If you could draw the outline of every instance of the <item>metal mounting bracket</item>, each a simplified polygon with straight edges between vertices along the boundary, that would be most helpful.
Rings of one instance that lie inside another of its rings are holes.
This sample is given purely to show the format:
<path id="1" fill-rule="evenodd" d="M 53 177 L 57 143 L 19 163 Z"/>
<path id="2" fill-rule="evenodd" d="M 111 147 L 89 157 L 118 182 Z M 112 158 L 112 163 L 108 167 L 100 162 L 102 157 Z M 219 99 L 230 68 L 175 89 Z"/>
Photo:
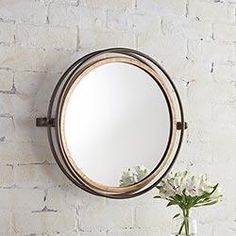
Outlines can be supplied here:
<path id="1" fill-rule="evenodd" d="M 176 126 L 177 130 L 187 129 L 188 127 L 188 126 L 187 122 L 181 123 L 183 122 L 177 122 Z"/>
<path id="2" fill-rule="evenodd" d="M 53 118 L 49 119 L 49 118 L 44 117 L 42 118 L 36 118 L 36 126 L 39 127 L 55 127 L 55 119 Z"/>

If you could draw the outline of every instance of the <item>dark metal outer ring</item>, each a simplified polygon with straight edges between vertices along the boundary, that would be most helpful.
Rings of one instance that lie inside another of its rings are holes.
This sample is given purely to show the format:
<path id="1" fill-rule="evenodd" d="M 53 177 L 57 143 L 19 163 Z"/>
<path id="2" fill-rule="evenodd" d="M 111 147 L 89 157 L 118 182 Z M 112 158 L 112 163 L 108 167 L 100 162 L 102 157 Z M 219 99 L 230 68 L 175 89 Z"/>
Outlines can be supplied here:
<path id="1" fill-rule="evenodd" d="M 149 73 L 150 76 L 158 86 L 161 89 L 166 101 L 168 108 L 170 119 L 170 127 L 169 136 L 165 151 L 164 152 L 161 158 L 161 159 L 156 166 L 146 177 L 142 179 L 139 183 L 141 183 L 146 180 L 149 176 L 153 175 L 160 166 L 164 161 L 170 146 L 172 138 L 173 126 L 173 117 L 170 102 L 165 91 L 162 86 L 161 86 L 159 81 L 158 81 L 147 71 L 144 72 Z M 60 151 L 62 155 L 62 156 L 66 158 L 66 153 L 63 147 L 63 144 L 61 138 L 61 134 L 58 127 L 56 127 L 57 137 L 57 139 L 60 144 Z M 60 94 L 60 98 L 62 99 L 67 96 L 68 89 L 69 91 L 70 89 L 70 88 L 66 83 L 62 89 L 62 93 Z M 61 110 L 63 105 L 61 107 L 61 101 L 58 101 L 58 103 L 56 117 L 59 117 L 59 114 L 61 114 Z M 68 83 L 73 84 L 77 77 L 76 73 L 74 77 L 72 74 L 71 81 L 69 78 Z M 73 172 L 77 172 L 76 171 L 73 166 L 73 164 L 72 166 L 68 160 L 68 164 L 66 164 L 69 169 L 72 169 Z M 60 119 L 58 119 L 58 124 L 60 124 Z M 140 189 L 142 188 L 141 186 Z M 73 80 L 74 78 L 74 82 Z"/>
<path id="2" fill-rule="evenodd" d="M 78 179 L 74 174 L 70 172 L 70 175 L 61 162 L 57 154 L 54 144 L 52 136 L 52 127 L 48 127 L 47 130 L 48 138 L 51 150 L 54 156 L 56 161 L 60 168 L 63 172 L 75 185 L 88 192 L 95 195 L 100 196 L 111 198 L 120 199 L 135 197 L 147 192 L 157 185 L 161 180 L 169 171 L 172 167 L 175 161 L 180 150 L 183 139 L 184 131 L 184 116 L 182 104 L 180 97 L 176 88 L 173 82 L 170 78 L 166 71 L 153 59 L 147 55 L 138 51 L 132 49 L 122 48 L 109 48 L 111 49 L 106 49 L 94 52 L 87 55 L 78 60 L 67 69 L 58 82 L 52 94 L 49 105 L 47 117 L 50 119 L 53 118 L 53 108 L 56 97 L 59 89 L 63 82 L 66 84 L 71 79 L 67 77 L 69 74 L 73 75 L 83 63 L 92 58 L 105 53 L 117 53 L 126 55 L 130 56 L 130 55 L 134 56 L 140 60 L 139 56 L 140 56 L 151 62 L 160 69 L 161 72 L 165 75 L 172 87 L 176 96 L 179 107 L 180 115 L 180 122 L 183 127 L 179 130 L 180 136 L 177 148 L 174 156 L 166 171 L 162 174 L 160 178 L 151 185 L 144 189 L 140 191 L 132 193 L 120 194 L 110 194 L 97 191 L 94 190 L 85 185 L 82 180 Z M 56 123 L 58 122 L 57 115 L 56 117 Z"/>

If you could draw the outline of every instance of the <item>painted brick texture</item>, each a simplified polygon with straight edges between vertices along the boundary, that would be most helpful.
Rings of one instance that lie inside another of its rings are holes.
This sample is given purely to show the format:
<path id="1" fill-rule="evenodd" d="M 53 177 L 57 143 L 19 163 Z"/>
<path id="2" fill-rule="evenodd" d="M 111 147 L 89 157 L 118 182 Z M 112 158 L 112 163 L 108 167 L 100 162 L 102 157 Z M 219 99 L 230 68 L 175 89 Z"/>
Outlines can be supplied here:
<path id="1" fill-rule="evenodd" d="M 176 209 L 166 209 L 164 203 L 154 200 L 155 190 L 139 198 L 121 201 L 110 200 L 92 196 L 73 186 L 64 176 L 55 163 L 47 143 L 46 131 L 35 127 L 35 118 L 46 114 L 47 106 L 52 90 L 61 74 L 71 63 L 83 55 L 93 50 L 116 46 L 135 48 L 151 55 L 167 70 L 179 89 L 182 98 L 189 127 L 175 169 L 189 169 L 195 174 L 208 173 L 211 178 L 221 184 L 225 196 L 223 203 L 211 208 L 200 209 L 193 213 L 199 221 L 199 235 L 216 236 L 236 236 L 236 230 L 236 158 L 236 57 L 235 53 L 236 31 L 236 1 L 231 0 L 106 0 L 0 0 L 0 235 L 8 236 L 41 236 L 45 235 L 88 236 L 139 236 L 170 235 L 170 221 Z"/>

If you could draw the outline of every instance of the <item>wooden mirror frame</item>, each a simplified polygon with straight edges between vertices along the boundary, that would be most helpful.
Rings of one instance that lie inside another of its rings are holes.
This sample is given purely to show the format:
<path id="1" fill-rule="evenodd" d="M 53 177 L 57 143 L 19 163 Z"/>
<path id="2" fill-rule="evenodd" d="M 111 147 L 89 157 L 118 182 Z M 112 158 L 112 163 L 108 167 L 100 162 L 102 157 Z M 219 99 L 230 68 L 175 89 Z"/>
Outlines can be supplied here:
<path id="1" fill-rule="evenodd" d="M 184 120 L 183 108 L 179 94 L 173 82 L 165 71 L 155 60 L 143 53 L 132 49 L 122 48 L 110 48 L 93 52 L 81 58 L 71 65 L 61 77 L 54 90 L 49 104 L 47 117 L 36 119 L 36 126 L 47 126 L 48 138 L 51 150 L 58 165 L 65 175 L 76 185 L 89 193 L 110 198 L 120 199 L 138 196 L 148 191 L 158 184 L 161 179 L 166 175 L 173 165 L 179 152 L 183 139 L 184 131 L 187 127 L 187 124 Z M 67 148 L 63 130 L 64 126 L 64 114 L 69 95 L 75 86 L 85 75 L 98 66 L 114 62 L 127 63 L 138 67 L 150 75 L 158 85 L 162 91 L 167 103 L 170 117 L 170 133 L 167 146 L 163 156 L 152 172 L 139 182 L 125 187 L 114 187 L 108 186 L 95 182 L 79 169 L 70 155 Z"/>

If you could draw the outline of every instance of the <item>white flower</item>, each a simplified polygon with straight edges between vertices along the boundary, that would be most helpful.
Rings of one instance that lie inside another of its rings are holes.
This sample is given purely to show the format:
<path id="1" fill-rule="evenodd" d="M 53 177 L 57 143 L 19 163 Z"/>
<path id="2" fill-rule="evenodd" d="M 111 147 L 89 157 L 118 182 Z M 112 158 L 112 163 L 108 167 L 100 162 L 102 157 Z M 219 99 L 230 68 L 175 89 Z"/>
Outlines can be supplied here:
<path id="1" fill-rule="evenodd" d="M 218 184 L 213 185 L 213 184 L 209 182 L 206 175 L 196 176 L 190 176 L 187 171 L 182 172 L 171 173 L 166 176 L 160 183 L 157 187 L 159 190 L 159 194 L 153 198 L 162 198 L 168 201 L 167 207 L 170 206 L 179 206 L 182 211 L 183 216 L 184 220 L 180 228 L 176 234 L 181 235 L 184 228 L 185 228 L 185 235 L 189 235 L 189 213 L 190 209 L 194 207 L 209 206 L 215 204 L 221 200 L 223 195 L 219 190 Z M 176 215 L 175 214 L 174 218 L 180 216 L 180 213 Z"/>
<path id="2" fill-rule="evenodd" d="M 123 187 L 130 185 L 131 185 L 140 181 L 146 177 L 149 173 L 149 171 L 142 165 L 138 166 L 136 166 L 132 168 L 128 168 L 128 170 L 123 172 L 120 181 L 120 186 Z"/>
<path id="3" fill-rule="evenodd" d="M 185 172 L 170 173 L 162 180 L 158 186 L 159 192 L 160 197 L 165 199 L 170 200 L 178 196 L 182 197 L 185 195 L 192 198 L 197 197 L 203 198 L 203 201 L 206 203 L 218 201 L 222 198 L 222 194 L 219 191 L 216 185 L 214 185 L 208 181 L 207 175 L 194 176 L 190 176 L 188 172 L 184 171 Z M 207 194 L 208 196 L 207 200 L 204 200 L 204 196 Z"/>

